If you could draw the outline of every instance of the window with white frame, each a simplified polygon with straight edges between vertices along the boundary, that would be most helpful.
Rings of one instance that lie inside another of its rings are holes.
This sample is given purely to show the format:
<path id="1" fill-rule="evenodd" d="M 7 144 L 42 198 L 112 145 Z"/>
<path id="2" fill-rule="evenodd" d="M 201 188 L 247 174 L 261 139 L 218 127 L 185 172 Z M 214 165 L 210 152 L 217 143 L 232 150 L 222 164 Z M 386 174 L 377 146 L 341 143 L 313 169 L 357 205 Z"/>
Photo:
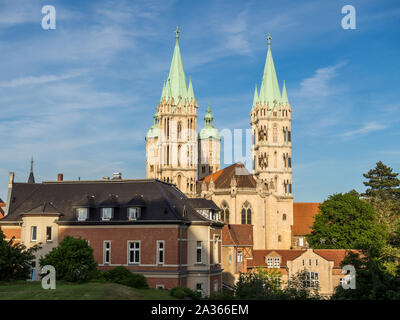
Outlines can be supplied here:
<path id="1" fill-rule="evenodd" d="M 274 268 L 280 268 L 280 258 L 274 258 Z"/>
<path id="2" fill-rule="evenodd" d="M 132 207 L 128 208 L 128 220 L 136 220 L 140 218 L 141 210 L 141 208 L 137 207 Z"/>
<path id="3" fill-rule="evenodd" d="M 196 246 L 196 263 L 202 263 L 202 241 L 197 241 Z"/>
<path id="4" fill-rule="evenodd" d="M 242 251 L 238 251 L 237 256 L 237 262 L 241 263 L 242 261 L 243 263 L 243 252 Z"/>
<path id="5" fill-rule="evenodd" d="M 307 272 L 306 275 L 305 283 L 304 283 L 306 287 L 318 287 L 319 285 L 319 274 L 315 272 Z"/>
<path id="6" fill-rule="evenodd" d="M 298 241 L 299 245 L 300 246 L 304 246 L 304 238 L 302 237 L 300 237 Z"/>
<path id="7" fill-rule="evenodd" d="M 88 219 L 88 208 L 78 208 L 77 211 L 77 217 L 78 221 L 84 221 Z"/>
<path id="8" fill-rule="evenodd" d="M 268 257 L 267 260 L 267 266 L 268 268 L 272 268 L 273 266 L 273 258 L 272 257 Z"/>
<path id="9" fill-rule="evenodd" d="M 32 226 L 31 229 L 31 241 L 37 241 L 37 226 Z"/>
<path id="10" fill-rule="evenodd" d="M 113 211 L 113 208 L 102 208 L 102 220 L 111 220 Z"/>
<path id="11" fill-rule="evenodd" d="M 165 242 L 163 241 L 157 241 L 157 263 L 160 264 L 164 264 L 164 258 L 165 246 Z"/>
<path id="12" fill-rule="evenodd" d="M 103 256 L 103 263 L 106 264 L 110 264 L 111 262 L 111 241 L 104 241 Z"/>
<path id="13" fill-rule="evenodd" d="M 128 244 L 128 263 L 131 264 L 139 264 L 140 262 L 140 242 L 138 241 L 129 241 Z"/>

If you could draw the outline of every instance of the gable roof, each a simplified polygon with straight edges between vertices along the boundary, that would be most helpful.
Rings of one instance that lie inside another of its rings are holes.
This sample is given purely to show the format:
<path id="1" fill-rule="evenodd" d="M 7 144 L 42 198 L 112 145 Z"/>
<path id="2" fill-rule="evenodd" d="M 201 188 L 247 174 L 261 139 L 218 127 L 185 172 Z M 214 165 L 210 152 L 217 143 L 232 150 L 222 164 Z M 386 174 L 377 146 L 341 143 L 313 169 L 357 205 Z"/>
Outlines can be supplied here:
<path id="1" fill-rule="evenodd" d="M 36 214 L 51 213 L 60 214 L 59 223 L 77 223 L 76 208 L 82 206 L 89 207 L 89 219 L 83 223 L 90 223 L 88 224 L 105 223 L 100 218 L 99 208 L 106 205 L 114 207 L 114 216 L 110 223 L 132 223 L 127 219 L 126 211 L 132 200 L 139 200 L 138 195 L 141 199 L 140 204 L 145 206 L 141 218 L 135 223 L 150 223 L 154 221 L 161 223 L 191 223 L 196 222 L 216 225 L 222 227 L 223 223 L 210 220 L 202 216 L 191 206 L 188 198 L 178 189 L 174 185 L 157 180 L 150 179 L 146 180 L 113 180 L 46 182 L 33 184 L 27 183 L 14 183 L 12 190 L 9 213 L 2 221 L 20 221 L 23 214 Z"/>
<path id="2" fill-rule="evenodd" d="M 281 264 L 280 264 L 282 268 L 287 267 L 287 262 L 292 261 L 299 257 L 307 251 L 307 249 L 303 250 L 253 250 L 253 259 L 248 259 L 247 262 L 248 267 L 265 267 L 267 264 L 264 257 L 275 253 L 281 256 Z M 324 259 L 334 262 L 334 268 L 341 268 L 341 263 L 346 256 L 349 251 L 356 253 L 360 251 L 355 250 L 341 249 L 308 249 L 312 251 Z"/>
<path id="3" fill-rule="evenodd" d="M 220 208 L 211 200 L 210 200 L 203 198 L 189 198 L 188 201 L 194 209 L 209 209 L 217 211 L 220 211 Z"/>
<path id="4" fill-rule="evenodd" d="M 293 217 L 292 234 L 295 236 L 303 236 L 311 233 L 315 215 L 319 212 L 319 207 L 320 203 L 311 203 L 300 202 L 296 203 L 293 203 Z"/>
<path id="5" fill-rule="evenodd" d="M 253 259 L 248 259 L 246 264 L 250 267 L 259 267 L 266 266 L 265 257 L 272 253 L 276 253 L 281 256 L 281 261 L 280 263 L 281 267 L 287 267 L 287 261 L 291 261 L 295 259 L 308 250 L 253 250 Z"/>
<path id="6" fill-rule="evenodd" d="M 253 226 L 246 224 L 227 224 L 222 229 L 222 245 L 247 246 L 253 246 Z"/>
<path id="7" fill-rule="evenodd" d="M 240 188 L 256 188 L 256 181 L 252 175 L 247 170 L 243 163 L 238 162 L 216 172 L 203 178 L 203 179 L 198 181 L 198 190 L 201 190 L 201 185 L 203 181 L 208 185 L 212 180 L 214 184 L 216 189 L 225 189 L 231 187 L 231 181 L 233 177 L 236 181 L 237 187 Z"/>

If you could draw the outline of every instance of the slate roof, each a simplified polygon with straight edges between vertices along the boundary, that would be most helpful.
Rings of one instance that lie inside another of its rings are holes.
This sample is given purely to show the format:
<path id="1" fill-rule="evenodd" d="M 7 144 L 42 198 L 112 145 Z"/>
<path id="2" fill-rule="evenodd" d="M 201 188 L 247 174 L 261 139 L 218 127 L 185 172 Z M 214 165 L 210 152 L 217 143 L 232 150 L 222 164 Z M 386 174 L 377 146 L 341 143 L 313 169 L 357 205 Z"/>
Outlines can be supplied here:
<path id="1" fill-rule="evenodd" d="M 320 203 L 293 203 L 293 220 L 294 218 L 292 229 L 292 234 L 295 236 L 303 236 L 311 233 L 315 215 L 318 213 Z"/>
<path id="2" fill-rule="evenodd" d="M 209 209 L 217 211 L 220 211 L 220 208 L 211 200 L 210 200 L 203 198 L 189 198 L 188 200 L 191 205 L 194 209 Z"/>
<path id="3" fill-rule="evenodd" d="M 238 162 L 216 172 L 203 178 L 203 179 L 198 181 L 198 190 L 201 190 L 201 185 L 204 181 L 208 185 L 212 179 L 214 183 L 216 189 L 223 189 L 230 188 L 231 184 L 232 177 L 234 177 L 238 188 L 256 188 L 256 181 L 252 175 L 247 170 L 243 163 Z"/>
<path id="4" fill-rule="evenodd" d="M 246 224 L 227 224 L 222 229 L 222 245 L 241 246 L 253 246 L 253 226 Z"/>
<path id="5" fill-rule="evenodd" d="M 190 223 L 203 223 L 217 225 L 222 227 L 223 223 L 209 220 L 201 215 L 192 207 L 189 199 L 173 185 L 157 180 L 150 179 L 146 180 L 113 180 L 46 182 L 33 184 L 29 183 L 13 183 L 9 212 L 1 221 L 20 221 L 23 214 L 41 214 L 52 213 L 59 214 L 59 224 L 99 224 L 142 223 Z M 141 217 L 136 221 L 129 221 L 127 217 L 127 208 L 132 205 L 135 201 L 137 206 L 143 207 Z M 109 206 L 114 207 L 114 217 L 109 221 L 100 221 L 100 207 Z M 80 207 L 89 207 L 89 218 L 85 221 L 77 221 L 76 209 Z"/>

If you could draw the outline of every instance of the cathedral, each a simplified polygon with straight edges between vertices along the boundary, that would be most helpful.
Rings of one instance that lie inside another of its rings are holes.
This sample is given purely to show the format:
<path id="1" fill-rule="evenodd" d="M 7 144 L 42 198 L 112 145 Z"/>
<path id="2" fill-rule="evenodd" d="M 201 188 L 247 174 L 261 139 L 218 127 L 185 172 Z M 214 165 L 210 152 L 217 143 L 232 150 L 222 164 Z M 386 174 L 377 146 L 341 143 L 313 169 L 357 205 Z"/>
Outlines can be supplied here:
<path id="1" fill-rule="evenodd" d="M 293 201 L 292 186 L 291 115 L 292 109 L 288 99 L 285 82 L 280 90 L 271 50 L 271 35 L 267 36 L 267 54 L 260 88 L 255 88 L 253 101 L 249 107 L 250 123 L 252 134 L 252 173 L 248 172 L 243 163 L 236 163 L 220 170 L 220 150 L 221 138 L 218 129 L 214 127 L 214 120 L 209 105 L 204 118 L 204 126 L 197 134 L 197 111 L 199 107 L 190 77 L 188 86 L 183 66 L 179 43 L 179 31 L 177 27 L 175 46 L 169 73 L 162 87 L 162 92 L 154 116 L 154 122 L 146 136 L 146 178 L 153 178 L 174 184 L 190 198 L 202 197 L 214 201 L 221 210 L 219 219 L 227 224 L 253 225 L 254 249 L 288 249 L 292 248 Z"/>

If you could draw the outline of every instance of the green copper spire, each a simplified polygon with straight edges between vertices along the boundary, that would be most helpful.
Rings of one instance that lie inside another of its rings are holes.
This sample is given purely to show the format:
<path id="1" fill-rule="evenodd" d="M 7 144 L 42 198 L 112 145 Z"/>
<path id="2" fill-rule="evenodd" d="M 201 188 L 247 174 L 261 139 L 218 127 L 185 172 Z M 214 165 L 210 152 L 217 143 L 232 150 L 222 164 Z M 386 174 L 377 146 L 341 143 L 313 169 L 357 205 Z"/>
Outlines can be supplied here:
<path id="1" fill-rule="evenodd" d="M 176 41 L 173 56 L 168 77 L 171 83 L 170 84 L 172 96 L 177 104 L 180 95 L 184 101 L 187 97 L 187 93 L 186 80 L 182 61 L 179 44 L 178 40 L 180 31 L 177 26 L 175 33 L 176 33 L 176 37 L 175 35 Z"/>
<path id="2" fill-rule="evenodd" d="M 215 127 L 214 129 L 213 119 L 214 119 L 211 113 L 210 106 L 208 106 L 205 117 L 204 118 L 205 122 L 205 126 L 204 127 L 199 133 L 198 138 L 199 140 L 208 139 L 215 139 L 220 140 L 220 135 L 217 129 Z"/>
<path id="3" fill-rule="evenodd" d="M 286 87 L 285 84 L 285 79 L 283 82 L 282 97 L 282 99 L 281 99 L 284 104 L 289 104 L 287 93 Z"/>
<path id="4" fill-rule="evenodd" d="M 259 100 L 262 102 L 269 102 L 269 106 L 273 106 L 273 102 L 275 99 L 278 103 L 281 102 L 281 96 L 274 64 L 271 49 L 271 37 L 269 32 L 267 37 L 268 43 L 268 48 L 264 71 L 263 75 L 262 84 L 260 90 L 260 95 Z"/>
<path id="5" fill-rule="evenodd" d="M 258 103 L 259 101 L 258 93 L 257 89 L 257 85 L 255 85 L 254 97 L 253 100 L 252 109 L 255 108 L 257 102 Z"/>
<path id="6" fill-rule="evenodd" d="M 195 99 L 193 87 L 191 79 L 191 75 L 190 77 L 189 83 L 188 94 L 188 99 L 194 101 L 195 101 Z"/>

